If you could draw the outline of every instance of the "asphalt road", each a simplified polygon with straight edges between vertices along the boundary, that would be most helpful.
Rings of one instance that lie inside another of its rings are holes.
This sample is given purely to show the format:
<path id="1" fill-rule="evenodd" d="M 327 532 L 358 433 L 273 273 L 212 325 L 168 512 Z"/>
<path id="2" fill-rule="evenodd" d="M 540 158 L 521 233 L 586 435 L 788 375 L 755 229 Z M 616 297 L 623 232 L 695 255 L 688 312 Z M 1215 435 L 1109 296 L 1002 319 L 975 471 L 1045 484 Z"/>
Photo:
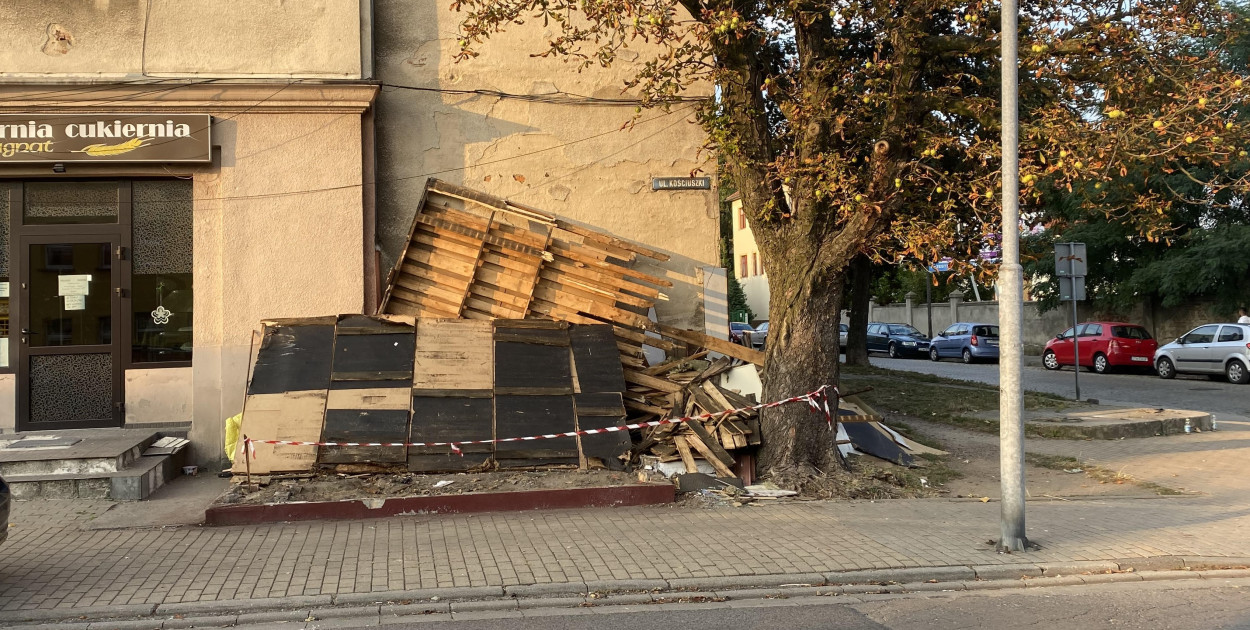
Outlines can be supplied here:
<path id="1" fill-rule="evenodd" d="M 1056 629 L 1101 628 L 1203 630 L 1221 628 L 1250 628 L 1250 597 L 1246 595 L 1247 580 L 1224 581 L 1190 580 L 1173 582 L 1154 582 L 943 594 L 939 597 L 895 596 L 861 603 L 841 603 L 815 598 L 640 607 L 620 607 L 627 610 L 548 609 L 483 613 L 460 621 L 401 624 L 386 627 L 401 629 L 474 628 L 484 630 L 598 630 L 608 627 L 643 628 L 679 628 L 683 630 L 776 630 L 812 630 L 836 628 L 850 630 L 914 630 L 1051 628 Z"/>
<path id="2" fill-rule="evenodd" d="M 1104 404 L 1195 410 L 1217 414 L 1216 419 L 1246 419 L 1250 411 L 1250 385 L 1236 385 L 1223 381 L 1213 381 L 1204 376 L 1180 376 L 1171 380 L 1160 379 L 1157 375 L 1142 373 L 1124 373 L 1098 374 L 1083 369 L 1080 374 L 1081 399 L 1095 399 Z M 956 359 L 945 359 L 937 363 L 924 359 L 894 359 L 874 354 L 869 361 L 877 367 L 931 374 L 943 377 L 997 385 L 999 365 L 995 363 L 979 363 L 967 365 Z M 1070 366 L 1054 372 L 1026 364 L 1023 373 L 1024 386 L 1028 390 L 1056 394 L 1070 398 L 1074 397 L 1074 373 Z"/>

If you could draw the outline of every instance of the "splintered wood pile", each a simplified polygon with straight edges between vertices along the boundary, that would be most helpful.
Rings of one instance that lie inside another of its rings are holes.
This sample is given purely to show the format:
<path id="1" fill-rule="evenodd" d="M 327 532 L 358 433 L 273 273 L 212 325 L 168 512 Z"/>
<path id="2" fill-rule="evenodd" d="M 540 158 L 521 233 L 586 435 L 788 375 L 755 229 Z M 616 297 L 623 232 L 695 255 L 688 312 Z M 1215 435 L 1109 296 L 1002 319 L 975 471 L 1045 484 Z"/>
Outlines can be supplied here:
<path id="1" fill-rule="evenodd" d="M 686 359 L 676 360 L 643 370 L 633 375 L 627 374 L 628 389 L 624 395 L 626 408 L 636 415 L 635 422 L 713 414 L 714 418 L 661 425 L 644 431 L 641 442 L 634 447 L 633 454 L 650 453 L 665 462 L 681 460 L 687 472 L 698 472 L 696 458 L 705 459 L 721 477 L 737 476 L 733 468 L 737 462 L 732 452 L 760 446 L 760 428 L 758 411 L 740 411 L 756 402 L 716 384 L 714 380 L 734 365 L 728 356 L 710 362 L 699 360 L 709 352 L 704 350 Z"/>
<path id="2" fill-rule="evenodd" d="M 382 307 L 384 313 L 419 317 L 475 319 L 511 318 L 558 320 L 576 324 L 611 324 L 628 383 L 644 380 L 656 385 L 657 374 L 646 362 L 643 345 L 665 351 L 669 357 L 683 357 L 705 349 L 762 366 L 764 353 L 698 332 L 653 322 L 647 314 L 675 283 L 670 279 L 636 269 L 634 264 L 645 258 L 657 263 L 669 260 L 668 255 L 532 208 L 461 186 L 430 179 L 414 220 L 405 250 L 390 273 Z M 682 389 L 683 382 L 657 386 L 669 393 Z"/>

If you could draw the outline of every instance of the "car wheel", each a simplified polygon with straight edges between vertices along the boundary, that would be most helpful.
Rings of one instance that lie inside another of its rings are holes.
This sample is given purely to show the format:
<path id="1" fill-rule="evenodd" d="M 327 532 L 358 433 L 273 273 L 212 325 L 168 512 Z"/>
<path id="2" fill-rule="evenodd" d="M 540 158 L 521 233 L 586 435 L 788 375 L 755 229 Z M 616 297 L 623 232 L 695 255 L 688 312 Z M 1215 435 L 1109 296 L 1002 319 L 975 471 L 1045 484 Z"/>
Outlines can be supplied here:
<path id="1" fill-rule="evenodd" d="M 937 348 L 930 346 L 929 356 L 930 360 L 936 362 L 940 360 L 939 352 Z"/>
<path id="2" fill-rule="evenodd" d="M 971 351 L 968 349 L 964 349 L 962 355 L 963 362 L 966 364 L 971 364 L 973 361 L 973 357 Z"/>
<path id="3" fill-rule="evenodd" d="M 1176 375 L 1176 371 L 1174 365 L 1171 360 L 1166 357 L 1160 357 L 1156 363 L 1156 370 L 1159 376 L 1164 379 L 1173 379 Z"/>
<path id="4" fill-rule="evenodd" d="M 890 357 L 895 359 L 902 358 L 900 354 L 895 343 L 890 343 L 888 346 L 888 353 Z"/>
<path id="5" fill-rule="evenodd" d="M 1094 358 L 1093 371 L 1099 374 L 1105 374 L 1109 369 L 1109 363 L 1107 357 L 1099 352 Z"/>
<path id="6" fill-rule="evenodd" d="M 1042 358 L 1042 362 L 1045 369 L 1052 370 L 1057 370 L 1060 366 L 1056 354 L 1052 351 L 1046 351 Z"/>
<path id="7" fill-rule="evenodd" d="M 1250 371 L 1240 360 L 1231 360 L 1226 367 L 1226 374 L 1230 382 L 1236 384 L 1243 384 L 1250 383 Z"/>

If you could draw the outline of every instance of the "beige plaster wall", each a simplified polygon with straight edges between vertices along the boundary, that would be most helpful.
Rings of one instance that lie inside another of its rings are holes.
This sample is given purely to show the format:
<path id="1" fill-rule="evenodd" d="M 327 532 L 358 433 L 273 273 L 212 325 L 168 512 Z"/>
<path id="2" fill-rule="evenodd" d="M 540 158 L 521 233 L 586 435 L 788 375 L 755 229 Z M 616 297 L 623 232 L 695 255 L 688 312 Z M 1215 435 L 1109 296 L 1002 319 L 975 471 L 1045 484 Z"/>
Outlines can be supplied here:
<path id="1" fill-rule="evenodd" d="M 454 64 L 460 15 L 447 9 L 446 3 L 385 0 L 376 2 L 375 69 L 384 84 L 411 86 L 425 91 L 383 87 L 377 106 L 379 174 L 379 237 L 385 270 L 392 265 L 404 243 L 428 175 L 527 204 L 634 240 L 673 255 L 671 262 L 649 270 L 667 277 L 677 285 L 657 308 L 660 318 L 701 330 L 704 325 L 700 267 L 717 264 L 717 191 L 650 191 L 652 176 L 687 176 L 697 169 L 714 172 L 715 162 L 699 152 L 705 134 L 691 122 L 690 110 L 645 112 L 635 129 L 620 129 L 635 114 L 633 105 L 607 107 L 544 103 L 475 94 L 451 94 L 439 90 L 490 90 L 523 95 L 581 95 L 617 99 L 637 56 L 629 51 L 622 62 L 607 71 L 595 67 L 579 73 L 573 64 L 532 57 L 548 36 L 539 24 L 514 27 L 485 45 L 477 59 Z"/>
<path id="2" fill-rule="evenodd" d="M 193 395 L 192 368 L 130 369 L 125 371 L 126 408 L 125 421 L 126 425 L 190 422 L 193 417 Z"/>
<path id="3" fill-rule="evenodd" d="M 0 375 L 0 432 L 10 432 L 15 431 L 16 385 L 16 374 L 9 373 Z"/>
<path id="4" fill-rule="evenodd" d="M 165 76 L 361 78 L 362 67 L 362 25 L 367 24 L 368 1 L 345 0 L 3 0 L 0 13 L 0 76 Z"/>
<path id="5" fill-rule="evenodd" d="M 360 312 L 364 307 L 361 130 L 360 114 L 242 114 L 223 118 L 216 128 L 215 142 L 220 144 L 220 169 L 195 175 L 195 346 L 193 365 L 195 423 L 191 435 L 196 459 L 203 464 L 220 456 L 225 418 L 241 411 L 253 333 L 264 319 Z"/>

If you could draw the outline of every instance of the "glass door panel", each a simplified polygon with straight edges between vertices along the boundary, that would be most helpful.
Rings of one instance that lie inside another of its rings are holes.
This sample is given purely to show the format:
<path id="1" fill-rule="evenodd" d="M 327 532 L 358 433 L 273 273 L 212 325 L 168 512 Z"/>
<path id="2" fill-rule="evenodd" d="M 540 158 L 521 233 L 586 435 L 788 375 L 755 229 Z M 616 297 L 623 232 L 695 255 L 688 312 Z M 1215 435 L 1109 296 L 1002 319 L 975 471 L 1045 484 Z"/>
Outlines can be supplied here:
<path id="1" fill-rule="evenodd" d="M 30 318 L 26 334 L 30 347 L 55 346 L 107 345 L 112 344 L 112 323 L 111 242 L 97 243 L 55 243 L 30 245 L 28 304 Z"/>
<path id="2" fill-rule="evenodd" d="M 119 281 L 121 268 L 117 263 L 121 235 L 23 236 L 20 250 L 25 256 L 21 270 L 20 332 L 21 358 L 18 367 L 18 430 L 36 430 L 122 426 L 124 395 L 120 343 L 114 327 L 121 312 L 122 294 Z"/>

